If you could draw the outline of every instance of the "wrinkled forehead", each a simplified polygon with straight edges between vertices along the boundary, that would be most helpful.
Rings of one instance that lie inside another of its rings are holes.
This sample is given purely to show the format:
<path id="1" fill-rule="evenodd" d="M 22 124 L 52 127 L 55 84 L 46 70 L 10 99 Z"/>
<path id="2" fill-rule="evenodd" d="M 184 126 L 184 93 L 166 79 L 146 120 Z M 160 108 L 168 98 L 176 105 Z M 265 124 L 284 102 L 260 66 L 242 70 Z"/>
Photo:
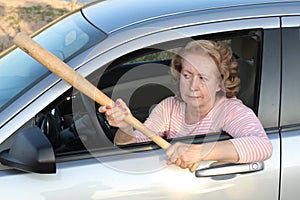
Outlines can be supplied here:
<path id="1" fill-rule="evenodd" d="M 219 77 L 220 72 L 219 72 L 218 68 L 215 63 L 213 59 L 206 53 L 197 54 L 195 53 L 190 53 L 182 56 L 182 70 L 186 70 L 190 71 L 194 73 L 197 73 L 201 75 L 214 76 Z"/>

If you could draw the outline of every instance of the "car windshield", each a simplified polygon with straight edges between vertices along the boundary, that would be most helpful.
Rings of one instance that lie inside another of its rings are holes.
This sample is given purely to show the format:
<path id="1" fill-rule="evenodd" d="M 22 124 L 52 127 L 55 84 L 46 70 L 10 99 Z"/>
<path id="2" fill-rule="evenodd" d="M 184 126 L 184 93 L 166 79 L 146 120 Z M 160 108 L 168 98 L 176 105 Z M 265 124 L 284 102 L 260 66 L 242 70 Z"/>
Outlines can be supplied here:
<path id="1" fill-rule="evenodd" d="M 34 37 L 34 40 L 62 60 L 66 62 L 74 56 L 80 53 L 94 44 L 102 40 L 107 36 L 102 32 L 91 25 L 81 16 L 80 11 L 67 17 L 46 29 Z M 28 55 L 18 48 L 16 48 L 4 56 L 0 60 L 0 111 L 4 109 L 8 104 L 29 88 L 36 82 L 45 76 L 48 72 L 48 70 Z"/>

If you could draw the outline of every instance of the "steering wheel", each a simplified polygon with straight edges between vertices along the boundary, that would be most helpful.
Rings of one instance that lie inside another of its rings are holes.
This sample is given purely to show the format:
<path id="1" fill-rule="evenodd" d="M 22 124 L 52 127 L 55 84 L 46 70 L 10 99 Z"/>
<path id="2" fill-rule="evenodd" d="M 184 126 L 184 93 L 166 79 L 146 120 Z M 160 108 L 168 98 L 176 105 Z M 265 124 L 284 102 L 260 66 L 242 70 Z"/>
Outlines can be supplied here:
<path id="1" fill-rule="evenodd" d="M 40 123 L 40 127 L 43 133 L 47 136 L 53 147 L 55 149 L 61 145 L 61 139 L 60 135 L 62 119 L 60 113 L 59 109 L 55 107 L 56 108 L 54 108 L 46 113 L 42 119 Z"/>
<path id="2" fill-rule="evenodd" d="M 83 104 L 91 123 L 96 132 L 99 139 L 99 145 L 103 146 L 111 146 L 113 142 L 114 138 L 114 134 L 112 130 L 112 128 L 108 123 L 104 114 L 98 112 L 96 107 L 94 101 L 82 93 L 80 93 L 80 94 L 82 101 Z"/>

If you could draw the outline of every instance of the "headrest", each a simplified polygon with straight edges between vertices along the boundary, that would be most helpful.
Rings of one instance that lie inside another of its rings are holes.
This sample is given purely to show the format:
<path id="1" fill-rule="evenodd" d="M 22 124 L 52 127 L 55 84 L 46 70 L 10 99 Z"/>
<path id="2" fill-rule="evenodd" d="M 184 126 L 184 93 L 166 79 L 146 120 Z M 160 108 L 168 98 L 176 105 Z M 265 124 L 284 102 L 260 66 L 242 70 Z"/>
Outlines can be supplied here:
<path id="1" fill-rule="evenodd" d="M 240 57 L 244 60 L 249 60 L 254 58 L 256 53 L 257 47 L 257 41 L 254 39 L 250 37 L 239 37 L 241 38 L 236 38 L 232 39 L 231 44 L 231 46 L 233 53 Z"/>

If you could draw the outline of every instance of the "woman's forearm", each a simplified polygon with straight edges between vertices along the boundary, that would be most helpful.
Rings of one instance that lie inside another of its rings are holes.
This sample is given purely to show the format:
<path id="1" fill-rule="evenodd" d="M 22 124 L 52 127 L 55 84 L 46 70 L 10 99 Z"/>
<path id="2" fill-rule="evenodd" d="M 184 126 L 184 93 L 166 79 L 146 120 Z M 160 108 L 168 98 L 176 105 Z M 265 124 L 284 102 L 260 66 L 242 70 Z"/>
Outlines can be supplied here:
<path id="1" fill-rule="evenodd" d="M 136 137 L 134 137 L 133 129 L 131 127 L 131 129 L 125 132 L 119 129 L 116 133 L 114 140 L 115 144 L 118 145 L 123 145 L 132 143 L 136 143 L 137 142 Z"/>
<path id="2" fill-rule="evenodd" d="M 239 156 L 233 144 L 229 140 L 227 141 L 223 141 L 212 143 L 206 143 L 201 146 L 203 146 L 201 149 L 200 157 L 202 157 L 201 160 L 212 161 L 232 162 L 238 162 L 239 158 Z"/>

